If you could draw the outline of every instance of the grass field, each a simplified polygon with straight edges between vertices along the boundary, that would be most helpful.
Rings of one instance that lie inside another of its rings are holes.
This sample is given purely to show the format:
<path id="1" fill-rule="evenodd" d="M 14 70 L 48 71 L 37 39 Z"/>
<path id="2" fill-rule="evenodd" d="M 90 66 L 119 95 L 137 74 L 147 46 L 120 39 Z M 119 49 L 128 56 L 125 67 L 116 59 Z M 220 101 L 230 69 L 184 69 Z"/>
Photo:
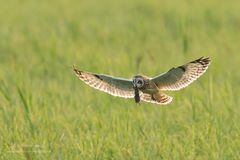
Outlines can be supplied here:
<path id="1" fill-rule="evenodd" d="M 200 1 L 134 0 L 129 1 L 125 0 L 117 1 L 103 0 L 99 1 L 57 0 L 48 1 L 22 0 L 0 1 L 0 158 L 5 160 L 38 159 L 96 159 L 100 160 L 113 159 L 156 160 L 160 159 L 167 160 L 171 159 L 180 160 L 240 160 L 240 74 L 239 70 L 240 58 L 240 2 L 236 0 L 225 1 L 221 0 Z M 135 104 L 133 99 L 127 99 L 117 98 L 95 90 L 78 80 L 72 71 L 71 67 L 74 63 L 79 69 L 130 78 L 137 73 L 153 76 L 202 56 L 209 56 L 212 60 L 209 70 L 197 81 L 185 89 L 178 92 L 168 92 L 174 98 L 173 102 L 166 106 L 160 106 L 143 102 L 139 105 Z"/>

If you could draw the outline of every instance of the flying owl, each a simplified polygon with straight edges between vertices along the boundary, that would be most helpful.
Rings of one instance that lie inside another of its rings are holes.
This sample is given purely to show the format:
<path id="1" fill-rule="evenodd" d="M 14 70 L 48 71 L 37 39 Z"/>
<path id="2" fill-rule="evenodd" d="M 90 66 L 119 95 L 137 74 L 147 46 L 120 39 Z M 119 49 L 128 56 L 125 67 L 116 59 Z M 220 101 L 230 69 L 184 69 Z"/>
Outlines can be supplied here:
<path id="1" fill-rule="evenodd" d="M 142 75 L 136 75 L 132 79 L 127 79 L 115 77 L 108 75 L 92 73 L 78 70 L 73 65 L 73 70 L 78 78 L 90 86 L 94 88 L 107 93 L 111 95 L 126 98 L 134 98 L 136 103 L 138 103 L 142 100 L 148 102 L 162 105 L 167 104 L 171 102 L 173 98 L 165 94 L 164 91 L 174 91 L 179 90 L 186 87 L 191 83 L 202 75 L 207 69 L 210 63 L 210 58 L 201 57 L 201 58 L 180 66 L 171 68 L 170 70 L 164 73 L 152 78 Z"/>

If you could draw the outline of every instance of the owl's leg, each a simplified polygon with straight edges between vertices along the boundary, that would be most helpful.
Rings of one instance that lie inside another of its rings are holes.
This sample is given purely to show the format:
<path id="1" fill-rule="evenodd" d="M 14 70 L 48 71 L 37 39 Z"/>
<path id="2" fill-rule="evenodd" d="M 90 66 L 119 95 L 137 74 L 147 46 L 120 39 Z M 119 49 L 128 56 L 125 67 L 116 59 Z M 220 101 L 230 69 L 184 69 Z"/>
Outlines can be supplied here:
<path id="1" fill-rule="evenodd" d="M 136 103 L 139 103 L 140 101 L 140 97 L 138 88 L 134 88 L 135 93 L 134 98 Z"/>

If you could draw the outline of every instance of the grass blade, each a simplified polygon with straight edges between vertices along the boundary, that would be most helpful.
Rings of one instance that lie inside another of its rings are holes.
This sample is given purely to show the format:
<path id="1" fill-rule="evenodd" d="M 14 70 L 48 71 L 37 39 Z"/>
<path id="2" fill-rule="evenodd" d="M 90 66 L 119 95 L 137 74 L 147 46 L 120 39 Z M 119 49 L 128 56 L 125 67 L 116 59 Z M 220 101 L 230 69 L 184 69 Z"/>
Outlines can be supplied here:
<path id="1" fill-rule="evenodd" d="M 33 136 L 34 130 L 34 126 L 31 120 L 30 116 L 29 107 L 27 102 L 20 88 L 18 86 L 17 88 L 19 95 L 20 98 L 23 104 L 24 113 L 24 117 L 27 121 L 28 122 L 31 133 Z"/>

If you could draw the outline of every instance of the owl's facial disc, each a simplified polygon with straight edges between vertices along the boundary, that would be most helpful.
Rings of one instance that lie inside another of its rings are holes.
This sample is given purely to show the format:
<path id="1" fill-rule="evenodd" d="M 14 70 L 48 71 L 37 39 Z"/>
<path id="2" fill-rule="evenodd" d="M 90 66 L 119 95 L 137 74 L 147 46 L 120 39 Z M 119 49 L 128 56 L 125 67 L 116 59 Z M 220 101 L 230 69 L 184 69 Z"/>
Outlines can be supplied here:
<path id="1" fill-rule="evenodd" d="M 134 87 L 140 88 L 143 87 L 144 83 L 144 82 L 143 78 L 139 77 L 134 77 L 133 79 L 133 83 Z"/>

